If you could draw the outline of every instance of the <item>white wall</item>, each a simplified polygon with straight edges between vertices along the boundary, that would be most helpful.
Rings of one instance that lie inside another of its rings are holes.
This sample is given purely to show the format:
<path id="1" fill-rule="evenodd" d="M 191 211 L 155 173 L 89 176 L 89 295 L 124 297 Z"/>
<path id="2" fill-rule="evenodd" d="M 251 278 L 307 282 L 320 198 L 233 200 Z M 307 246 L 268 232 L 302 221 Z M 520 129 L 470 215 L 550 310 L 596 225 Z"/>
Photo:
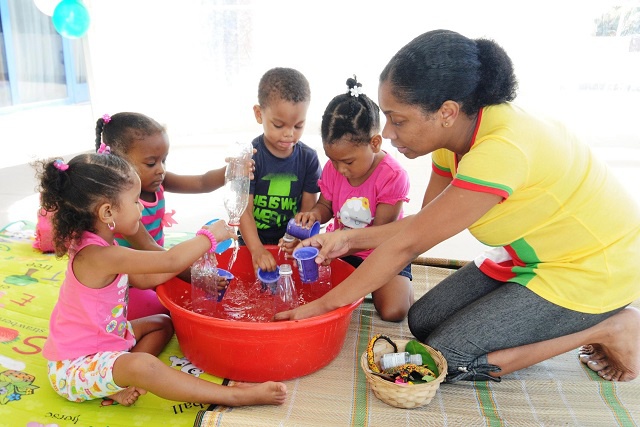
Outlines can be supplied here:
<path id="1" fill-rule="evenodd" d="M 462 0 L 442 2 L 423 0 L 396 0 L 388 3 L 374 0 L 310 1 L 276 0 L 240 0 L 236 6 L 213 0 L 86 0 L 92 21 L 86 38 L 92 104 L 40 109 L 0 116 L 0 143 L 17 153 L 3 159 L 0 167 L 28 162 L 35 156 L 68 154 L 93 148 L 94 121 L 103 114 L 124 111 L 140 111 L 167 125 L 172 145 L 170 168 L 176 172 L 200 171 L 210 163 L 206 157 L 194 159 L 188 148 L 206 145 L 223 145 L 239 137 L 251 138 L 262 131 L 255 122 L 250 108 L 256 102 L 258 78 L 268 69 L 277 66 L 295 67 L 304 73 L 311 82 L 312 99 L 304 141 L 317 147 L 323 158 L 318 132 L 320 118 L 326 104 L 335 95 L 346 90 L 345 80 L 354 73 L 375 100 L 379 73 L 394 53 L 412 38 L 430 29 L 447 28 L 468 36 L 494 38 L 512 57 L 521 86 L 517 102 L 563 119 L 591 144 L 599 149 L 629 183 L 637 182 L 640 159 L 640 132 L 637 125 L 640 100 L 640 52 L 628 53 L 623 40 L 592 37 L 595 17 L 617 1 L 609 0 L 541 0 L 525 2 L 509 0 Z M 419 208 L 429 166 L 428 158 L 412 161 L 397 156 L 407 168 L 413 169 L 410 214 Z M 477 252 L 477 243 L 465 234 L 446 244 L 451 247 L 436 255 L 464 258 Z M 624 158 L 610 147 L 624 147 Z M 221 159 L 211 159 L 214 167 Z M 197 226 L 202 218 L 192 219 Z"/>
<path id="2" fill-rule="evenodd" d="M 308 132 L 315 132 L 324 107 L 331 97 L 345 89 L 344 82 L 349 75 L 356 74 L 370 94 L 375 93 L 378 75 L 390 57 L 403 45 L 422 32 L 438 28 L 448 28 L 472 37 L 489 37 L 501 44 L 513 58 L 521 87 L 519 101 L 561 117 L 581 131 L 595 144 L 610 136 L 611 123 L 615 122 L 621 135 L 638 140 L 639 133 L 624 124 L 634 119 L 633 108 L 621 108 L 614 112 L 607 104 L 610 95 L 578 90 L 580 85 L 618 80 L 631 81 L 636 90 L 631 96 L 615 94 L 617 100 L 631 106 L 640 99 L 640 63 L 624 53 L 613 57 L 610 43 L 603 48 L 593 36 L 594 20 L 600 10 L 606 10 L 610 1 L 548 0 L 525 2 L 504 0 L 443 2 L 404 0 L 384 3 L 366 0 L 302 2 L 290 0 L 240 1 L 235 6 L 215 5 L 220 1 L 172 0 L 91 0 L 89 4 L 92 21 L 88 36 L 91 59 L 91 91 L 95 113 L 135 110 L 146 113 L 168 124 L 174 136 L 173 143 L 181 143 L 182 136 L 207 134 L 231 130 L 259 131 L 252 118 L 251 107 L 256 101 L 257 83 L 263 72 L 274 66 L 289 66 L 301 70 L 311 81 L 312 95 Z"/>

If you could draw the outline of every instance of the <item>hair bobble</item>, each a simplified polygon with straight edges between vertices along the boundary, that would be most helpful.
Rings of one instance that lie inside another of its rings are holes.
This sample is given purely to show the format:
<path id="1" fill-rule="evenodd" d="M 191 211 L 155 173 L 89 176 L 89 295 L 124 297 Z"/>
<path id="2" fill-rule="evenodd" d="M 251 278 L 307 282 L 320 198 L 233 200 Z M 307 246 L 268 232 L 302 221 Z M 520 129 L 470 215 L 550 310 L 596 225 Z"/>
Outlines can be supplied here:
<path id="1" fill-rule="evenodd" d="M 53 162 L 53 166 L 60 171 L 66 171 L 69 167 L 70 166 L 63 161 L 63 160 L 58 159 Z"/>
<path id="2" fill-rule="evenodd" d="M 97 151 L 98 154 L 111 154 L 110 147 L 102 142 L 101 143 L 99 148 Z"/>
<path id="3" fill-rule="evenodd" d="M 349 87 L 350 86 L 352 82 L 353 86 L 349 88 L 349 92 L 352 97 L 358 97 L 364 93 L 362 89 L 362 84 L 358 82 L 357 83 L 357 78 L 355 74 L 352 79 L 348 79 L 347 83 Z"/>
<path id="4" fill-rule="evenodd" d="M 111 120 L 111 116 L 108 114 L 104 114 L 102 117 L 105 124 L 109 123 Z"/>

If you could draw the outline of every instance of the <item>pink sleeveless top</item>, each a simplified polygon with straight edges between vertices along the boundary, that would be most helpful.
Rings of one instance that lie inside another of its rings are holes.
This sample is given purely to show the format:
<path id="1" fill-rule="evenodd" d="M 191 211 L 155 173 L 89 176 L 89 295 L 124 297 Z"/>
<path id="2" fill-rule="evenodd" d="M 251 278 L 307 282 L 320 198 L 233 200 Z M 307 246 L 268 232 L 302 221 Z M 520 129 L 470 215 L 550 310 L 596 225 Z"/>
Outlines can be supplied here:
<path id="1" fill-rule="evenodd" d="M 109 244 L 96 234 L 85 232 L 82 236 L 81 243 L 71 252 L 64 281 L 61 286 L 58 300 L 51 315 L 49 327 L 49 334 L 43 349 L 43 356 L 50 361 L 68 360 L 105 351 L 128 351 L 136 342 L 127 317 L 128 289 L 128 276 L 120 273 L 112 283 L 100 290 L 87 287 L 78 281 L 73 272 L 73 262 L 76 254 L 89 245 L 109 246 Z"/>

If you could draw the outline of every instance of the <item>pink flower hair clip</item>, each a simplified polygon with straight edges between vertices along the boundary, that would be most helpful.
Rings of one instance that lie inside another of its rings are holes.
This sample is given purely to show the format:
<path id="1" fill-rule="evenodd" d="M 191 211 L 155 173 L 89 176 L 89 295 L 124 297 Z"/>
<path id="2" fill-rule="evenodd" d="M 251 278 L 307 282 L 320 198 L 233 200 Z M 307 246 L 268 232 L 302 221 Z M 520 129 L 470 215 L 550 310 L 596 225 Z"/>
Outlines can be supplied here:
<path id="1" fill-rule="evenodd" d="M 97 151 L 98 154 L 111 154 L 110 147 L 102 142 L 101 143 L 99 148 Z"/>
<path id="2" fill-rule="evenodd" d="M 105 124 L 109 123 L 111 120 L 111 116 L 108 114 L 104 114 L 102 117 Z"/>
<path id="3" fill-rule="evenodd" d="M 70 166 L 63 161 L 63 160 L 58 159 L 54 161 L 53 164 L 55 168 L 61 171 L 66 171 L 69 167 Z"/>

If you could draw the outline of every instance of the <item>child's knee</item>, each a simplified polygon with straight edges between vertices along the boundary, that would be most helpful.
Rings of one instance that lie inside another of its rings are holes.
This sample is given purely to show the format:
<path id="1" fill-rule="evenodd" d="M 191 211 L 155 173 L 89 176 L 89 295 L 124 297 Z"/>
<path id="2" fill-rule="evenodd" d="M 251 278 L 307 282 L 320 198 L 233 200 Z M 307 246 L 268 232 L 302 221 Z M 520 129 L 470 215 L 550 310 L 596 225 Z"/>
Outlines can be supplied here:
<path id="1" fill-rule="evenodd" d="M 173 336 L 175 331 L 172 320 L 171 319 L 168 315 L 163 314 L 159 314 L 159 325 L 161 330 L 163 331 L 167 341 L 171 339 Z"/>
<path id="2" fill-rule="evenodd" d="M 172 333 L 173 335 L 174 330 L 173 323 L 171 317 L 165 314 L 156 314 L 146 318 L 146 321 L 150 322 L 153 326 L 152 327 L 153 330 L 160 330 Z"/>
<path id="3" fill-rule="evenodd" d="M 172 320 L 170 316 L 165 314 L 157 314 L 159 323 L 161 324 L 163 329 L 170 330 L 173 332 L 174 329 Z"/>
<path id="4" fill-rule="evenodd" d="M 403 321 L 406 317 L 408 313 L 408 308 L 400 305 L 382 304 L 378 305 L 374 304 L 382 320 L 392 322 L 399 322 Z"/>

